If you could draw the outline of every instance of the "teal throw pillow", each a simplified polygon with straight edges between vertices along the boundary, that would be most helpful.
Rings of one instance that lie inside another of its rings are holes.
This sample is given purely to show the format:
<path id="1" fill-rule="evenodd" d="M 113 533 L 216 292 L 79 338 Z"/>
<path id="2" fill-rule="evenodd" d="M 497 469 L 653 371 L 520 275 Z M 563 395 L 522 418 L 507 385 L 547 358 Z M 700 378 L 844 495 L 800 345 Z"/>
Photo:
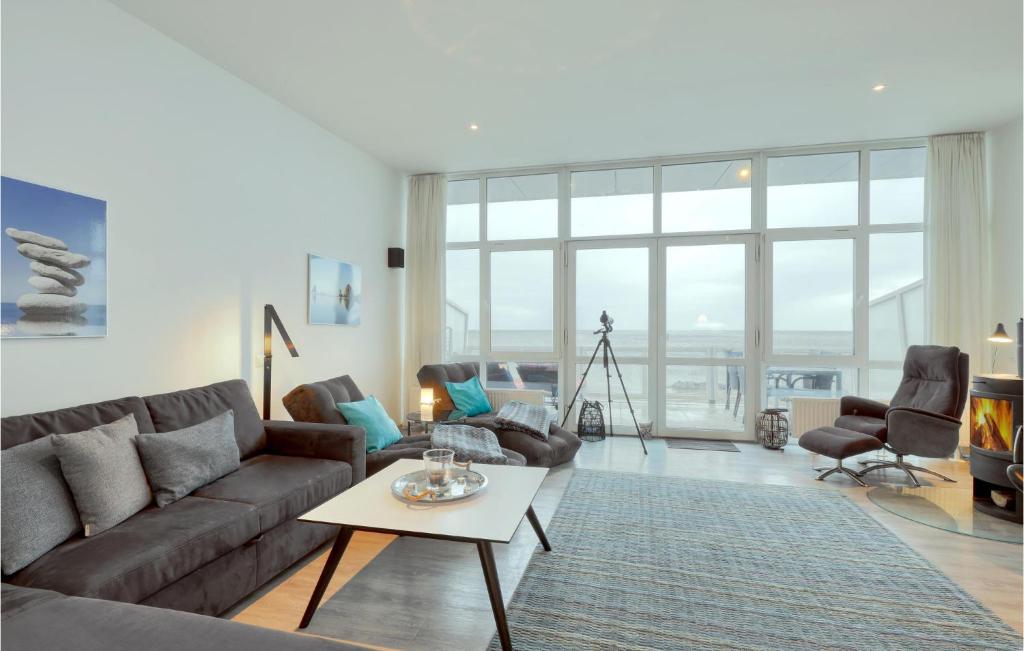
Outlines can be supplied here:
<path id="1" fill-rule="evenodd" d="M 372 453 L 385 448 L 399 441 L 402 437 L 398 428 L 388 415 L 383 407 L 373 395 L 364 400 L 337 404 L 339 410 L 350 425 L 362 427 L 366 432 L 366 453 Z"/>
<path id="2" fill-rule="evenodd" d="M 492 408 L 482 387 L 477 377 L 473 377 L 466 381 L 459 383 L 446 382 L 445 386 L 451 398 L 457 409 L 463 412 L 468 416 L 474 416 L 491 412 Z"/>

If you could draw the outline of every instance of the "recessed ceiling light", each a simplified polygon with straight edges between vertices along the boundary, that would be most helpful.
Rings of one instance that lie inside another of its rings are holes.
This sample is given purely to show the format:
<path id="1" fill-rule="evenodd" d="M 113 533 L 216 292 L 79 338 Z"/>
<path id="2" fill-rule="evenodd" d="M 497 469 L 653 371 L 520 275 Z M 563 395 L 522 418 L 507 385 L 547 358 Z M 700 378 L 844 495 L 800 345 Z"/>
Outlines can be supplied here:
<path id="1" fill-rule="evenodd" d="M 479 131 L 479 125 L 475 123 L 472 123 L 468 125 L 469 130 L 474 131 L 474 132 Z"/>
<path id="2" fill-rule="evenodd" d="M 873 91 L 877 93 L 883 92 L 888 87 L 884 84 L 877 84 L 872 87 Z"/>
<path id="3" fill-rule="evenodd" d="M 741 168 L 737 173 L 737 177 L 744 180 L 750 178 L 751 171 L 749 168 Z"/>

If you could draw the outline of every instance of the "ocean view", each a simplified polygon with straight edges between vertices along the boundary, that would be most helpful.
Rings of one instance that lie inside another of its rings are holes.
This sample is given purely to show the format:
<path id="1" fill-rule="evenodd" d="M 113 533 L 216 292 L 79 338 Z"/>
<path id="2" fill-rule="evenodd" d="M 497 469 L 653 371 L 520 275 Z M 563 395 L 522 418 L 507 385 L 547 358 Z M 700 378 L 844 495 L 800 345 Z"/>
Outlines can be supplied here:
<path id="1" fill-rule="evenodd" d="M 746 404 L 746 367 L 729 361 L 743 355 L 743 332 L 720 330 L 712 331 L 690 330 L 669 332 L 666 338 L 668 364 L 664 396 L 667 427 L 672 428 L 743 432 Z M 775 333 L 774 354 L 809 356 L 809 365 L 767 367 L 762 382 L 766 406 L 788 407 L 793 396 L 838 396 L 855 389 L 856 369 L 820 368 L 811 362 L 816 356 L 852 354 L 853 333 L 848 331 L 787 331 Z M 487 363 L 487 385 L 496 388 L 525 388 L 549 392 L 551 404 L 561 406 L 558 362 L 521 362 L 515 358 L 519 352 L 552 352 L 555 338 L 551 331 L 529 330 L 492 331 L 492 350 L 508 347 L 507 361 Z M 638 419 L 642 422 L 656 420 L 650 410 L 651 376 L 648 333 L 636 330 L 614 330 L 609 336 Z M 608 408 L 605 378 L 599 355 L 583 389 L 580 399 L 598 400 Z M 579 330 L 576 334 L 577 375 L 581 376 L 600 337 L 591 330 Z M 611 417 L 617 427 L 632 426 L 632 419 L 613 370 Z M 472 355 L 479 351 L 479 331 L 470 331 L 459 354 Z M 722 364 L 702 365 L 687 364 L 687 359 L 719 358 Z"/>

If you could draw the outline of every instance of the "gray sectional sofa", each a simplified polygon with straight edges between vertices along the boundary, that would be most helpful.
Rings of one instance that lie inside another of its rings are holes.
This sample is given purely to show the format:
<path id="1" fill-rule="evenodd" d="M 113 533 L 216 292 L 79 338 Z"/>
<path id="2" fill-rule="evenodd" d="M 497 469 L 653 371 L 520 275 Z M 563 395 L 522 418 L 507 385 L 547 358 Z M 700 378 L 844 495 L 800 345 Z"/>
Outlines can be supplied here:
<path id="1" fill-rule="evenodd" d="M 227 651 L 238 649 L 249 651 L 352 651 L 364 648 L 320 638 L 270 630 L 220 619 L 165 609 L 62 595 L 55 592 L 3 584 L 0 599 L 2 622 L 0 629 L 0 647 L 14 651 L 169 651 Z"/>
<path id="2" fill-rule="evenodd" d="M 320 424 L 344 424 L 346 421 L 336 405 L 340 403 L 364 400 L 364 396 L 350 376 L 346 375 L 327 380 L 300 385 L 284 396 L 283 402 L 290 415 L 297 421 Z M 423 452 L 431 448 L 431 439 L 430 434 L 403 436 L 400 441 L 385 448 L 366 455 L 366 473 L 369 477 L 400 459 L 422 459 Z M 509 465 L 521 466 L 526 464 L 526 458 L 517 452 L 503 448 L 502 452 L 507 456 Z"/>
<path id="3" fill-rule="evenodd" d="M 35 414 L 2 418 L 0 440 L 4 450 L 54 433 L 79 432 L 133 413 L 140 432 L 167 432 L 198 424 L 230 409 L 234 411 L 235 435 L 241 458 L 240 468 L 162 509 L 152 505 L 105 532 L 87 538 L 77 534 L 17 572 L 2 578 L 5 584 L 59 592 L 65 595 L 148 605 L 208 615 L 218 615 L 337 534 L 333 526 L 296 521 L 298 516 L 365 478 L 365 433 L 356 427 L 261 420 L 244 380 L 234 380 L 199 388 L 145 397 L 132 397 Z M 4 628 L 8 627 L 5 601 Z"/>

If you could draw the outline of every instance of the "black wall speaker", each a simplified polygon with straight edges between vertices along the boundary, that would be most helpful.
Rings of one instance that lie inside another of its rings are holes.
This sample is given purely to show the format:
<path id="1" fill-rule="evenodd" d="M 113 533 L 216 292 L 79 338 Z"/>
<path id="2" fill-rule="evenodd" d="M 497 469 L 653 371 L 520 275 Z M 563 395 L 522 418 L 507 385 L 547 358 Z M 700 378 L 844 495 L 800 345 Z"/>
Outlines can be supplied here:
<path id="1" fill-rule="evenodd" d="M 395 247 L 397 248 L 388 248 L 387 254 L 388 264 L 388 268 L 404 268 L 405 264 L 405 260 L 404 249 Z"/>

